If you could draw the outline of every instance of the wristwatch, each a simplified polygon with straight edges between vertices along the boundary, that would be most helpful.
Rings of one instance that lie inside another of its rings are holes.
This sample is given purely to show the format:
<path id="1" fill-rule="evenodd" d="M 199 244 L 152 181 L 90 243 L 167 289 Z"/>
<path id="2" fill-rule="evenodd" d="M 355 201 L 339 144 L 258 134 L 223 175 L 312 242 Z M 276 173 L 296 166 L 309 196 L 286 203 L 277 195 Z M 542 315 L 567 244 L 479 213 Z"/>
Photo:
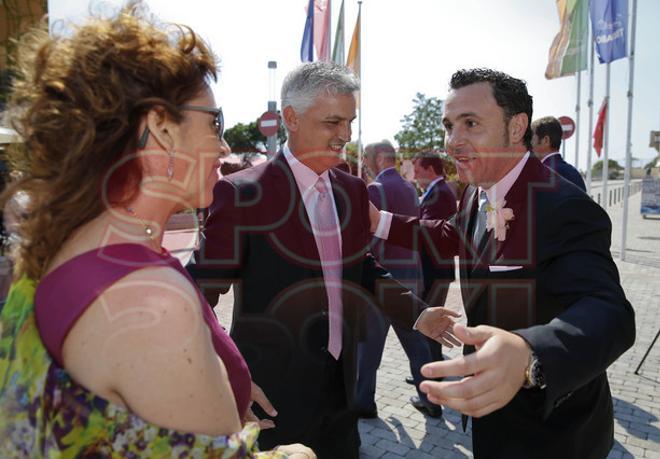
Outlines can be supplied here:
<path id="1" fill-rule="evenodd" d="M 528 364 L 525 370 L 525 381 L 522 387 L 526 389 L 536 388 L 541 389 L 545 389 L 546 385 L 545 379 L 541 363 L 536 354 L 532 350 Z"/>

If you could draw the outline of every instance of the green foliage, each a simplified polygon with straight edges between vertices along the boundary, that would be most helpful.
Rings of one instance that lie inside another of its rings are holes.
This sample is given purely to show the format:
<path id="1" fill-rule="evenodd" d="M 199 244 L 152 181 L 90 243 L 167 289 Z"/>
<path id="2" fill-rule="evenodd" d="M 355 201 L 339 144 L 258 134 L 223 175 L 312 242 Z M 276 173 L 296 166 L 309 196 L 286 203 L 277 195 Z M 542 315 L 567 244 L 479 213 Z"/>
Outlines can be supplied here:
<path id="1" fill-rule="evenodd" d="M 608 161 L 608 179 L 614 179 L 618 178 L 621 173 L 624 169 L 617 161 L 610 159 Z M 603 167 L 603 160 L 600 160 L 593 164 L 592 169 L 592 177 L 602 177 Z"/>
<path id="2" fill-rule="evenodd" d="M 234 153 L 249 153 L 262 152 L 266 150 L 266 137 L 262 135 L 257 126 L 257 120 L 247 124 L 238 123 L 232 127 L 225 130 L 224 137 L 226 141 Z M 280 145 L 287 141 L 286 131 L 282 123 L 278 131 L 278 142 Z"/>
<path id="3" fill-rule="evenodd" d="M 400 152 L 406 159 L 411 157 L 418 152 L 433 151 L 441 151 L 444 147 L 444 141 L 445 133 L 441 123 L 443 107 L 443 101 L 436 97 L 428 97 L 421 93 L 417 93 L 413 101 L 414 106 L 413 111 L 402 119 L 402 129 L 394 136 L 399 146 Z"/>
<path id="4" fill-rule="evenodd" d="M 658 156 L 646 164 L 645 164 L 643 168 L 646 170 L 647 169 L 651 169 L 660 165 L 660 155 Z"/>

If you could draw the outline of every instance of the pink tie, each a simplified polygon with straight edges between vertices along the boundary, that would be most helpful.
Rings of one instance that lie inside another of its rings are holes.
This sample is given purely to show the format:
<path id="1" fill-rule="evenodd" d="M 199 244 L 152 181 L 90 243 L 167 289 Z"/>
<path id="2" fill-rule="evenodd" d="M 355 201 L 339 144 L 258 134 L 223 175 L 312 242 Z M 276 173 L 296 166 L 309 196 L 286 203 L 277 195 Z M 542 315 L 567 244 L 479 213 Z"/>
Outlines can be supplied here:
<path id="1" fill-rule="evenodd" d="M 335 218 L 335 210 L 323 179 L 319 178 L 315 186 L 319 194 L 315 214 L 314 233 L 318 248 L 328 298 L 329 318 L 329 333 L 328 350 L 334 358 L 338 360 L 342 347 L 342 264 L 338 222 Z"/>

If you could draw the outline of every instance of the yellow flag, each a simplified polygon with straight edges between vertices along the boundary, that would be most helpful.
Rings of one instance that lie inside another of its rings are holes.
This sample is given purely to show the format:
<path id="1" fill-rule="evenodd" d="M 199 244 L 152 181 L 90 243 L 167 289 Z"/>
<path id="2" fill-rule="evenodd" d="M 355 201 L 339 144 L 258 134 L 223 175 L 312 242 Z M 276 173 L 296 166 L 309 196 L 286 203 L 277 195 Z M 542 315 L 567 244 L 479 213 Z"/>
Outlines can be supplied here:
<path id="1" fill-rule="evenodd" d="M 350 68 L 359 78 L 360 74 L 360 18 L 361 12 L 359 12 L 358 15 L 354 31 L 352 37 L 349 49 L 346 66 Z"/>

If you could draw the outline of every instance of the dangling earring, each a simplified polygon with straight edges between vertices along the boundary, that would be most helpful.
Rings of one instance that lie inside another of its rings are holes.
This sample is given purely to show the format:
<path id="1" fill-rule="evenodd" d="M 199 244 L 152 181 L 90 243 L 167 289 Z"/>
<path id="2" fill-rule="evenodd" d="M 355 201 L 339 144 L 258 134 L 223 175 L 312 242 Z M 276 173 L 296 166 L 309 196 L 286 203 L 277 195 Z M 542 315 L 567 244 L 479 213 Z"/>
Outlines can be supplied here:
<path id="1" fill-rule="evenodd" d="M 175 154 L 173 149 L 172 149 L 168 151 L 168 153 L 169 157 L 167 169 L 167 175 L 168 181 L 172 181 L 174 172 L 174 156 Z"/>

